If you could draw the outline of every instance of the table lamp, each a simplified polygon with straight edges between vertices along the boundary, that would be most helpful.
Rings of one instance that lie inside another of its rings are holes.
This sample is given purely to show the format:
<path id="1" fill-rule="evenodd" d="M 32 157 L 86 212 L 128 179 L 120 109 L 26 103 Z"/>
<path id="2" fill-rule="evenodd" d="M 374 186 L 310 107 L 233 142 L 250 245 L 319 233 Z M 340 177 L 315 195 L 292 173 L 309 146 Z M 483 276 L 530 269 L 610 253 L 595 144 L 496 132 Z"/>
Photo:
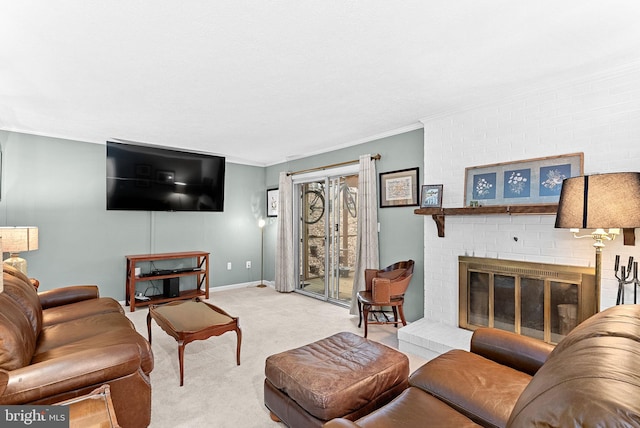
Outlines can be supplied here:
<path id="1" fill-rule="evenodd" d="M 597 297 L 597 309 L 599 311 L 601 282 L 601 258 L 605 240 L 614 240 L 620 233 L 620 228 L 635 228 L 640 227 L 640 172 L 621 172 L 573 177 L 564 180 L 562 186 L 555 225 L 556 228 L 569 228 L 575 238 L 591 237 L 594 241 L 596 257 L 595 262 L 595 282 Z M 595 229 L 591 234 L 579 236 L 579 229 Z"/>
<path id="2" fill-rule="evenodd" d="M 0 227 L 0 236 L 2 239 L 4 252 L 9 252 L 10 256 L 2 262 L 6 265 L 12 266 L 27 275 L 27 261 L 19 257 L 20 252 L 38 250 L 38 227 L 33 227 L 23 226 L 21 227 Z"/>

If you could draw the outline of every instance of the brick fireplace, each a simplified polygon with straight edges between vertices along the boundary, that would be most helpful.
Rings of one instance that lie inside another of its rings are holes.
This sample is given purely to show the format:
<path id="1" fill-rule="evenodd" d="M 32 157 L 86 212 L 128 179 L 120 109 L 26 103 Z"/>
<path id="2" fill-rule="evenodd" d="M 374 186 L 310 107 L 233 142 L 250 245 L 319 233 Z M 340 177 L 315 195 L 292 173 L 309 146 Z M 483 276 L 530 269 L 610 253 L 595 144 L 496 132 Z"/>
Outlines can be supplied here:
<path id="1" fill-rule="evenodd" d="M 598 311 L 595 284 L 595 272 L 593 268 L 476 257 L 459 256 L 459 327 L 471 330 L 484 326 L 493 327 L 537 338 L 549 343 L 557 343 L 576 325 Z"/>

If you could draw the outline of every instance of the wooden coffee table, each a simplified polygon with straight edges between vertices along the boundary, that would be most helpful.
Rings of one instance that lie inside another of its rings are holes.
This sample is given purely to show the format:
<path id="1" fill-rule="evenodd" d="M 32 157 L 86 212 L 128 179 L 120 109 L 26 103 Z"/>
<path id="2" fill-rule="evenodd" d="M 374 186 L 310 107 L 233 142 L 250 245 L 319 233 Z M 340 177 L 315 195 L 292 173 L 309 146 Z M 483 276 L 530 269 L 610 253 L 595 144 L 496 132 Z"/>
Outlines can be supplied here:
<path id="1" fill-rule="evenodd" d="M 147 317 L 147 325 L 149 341 L 151 344 L 151 318 L 167 333 L 178 341 L 178 351 L 180 370 L 180 386 L 183 386 L 184 372 L 184 349 L 187 344 L 195 340 L 205 340 L 212 336 L 218 336 L 229 331 L 235 331 L 237 335 L 237 350 L 236 355 L 237 365 L 240 365 L 240 353 L 242 336 L 238 317 L 233 317 L 220 308 L 197 299 L 186 301 L 176 301 L 163 305 L 150 305 Z"/>

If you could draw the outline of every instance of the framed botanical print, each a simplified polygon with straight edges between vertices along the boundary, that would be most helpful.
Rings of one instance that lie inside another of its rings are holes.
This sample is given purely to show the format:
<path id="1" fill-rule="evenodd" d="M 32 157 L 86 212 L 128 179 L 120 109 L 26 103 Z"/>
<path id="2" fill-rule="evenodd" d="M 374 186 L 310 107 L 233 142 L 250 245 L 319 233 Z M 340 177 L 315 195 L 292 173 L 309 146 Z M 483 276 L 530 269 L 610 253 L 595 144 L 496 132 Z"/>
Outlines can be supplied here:
<path id="1" fill-rule="evenodd" d="M 558 203 L 563 179 L 583 175 L 583 153 L 573 153 L 569 154 L 471 167 L 465 168 L 465 206 L 492 205 L 541 204 Z"/>

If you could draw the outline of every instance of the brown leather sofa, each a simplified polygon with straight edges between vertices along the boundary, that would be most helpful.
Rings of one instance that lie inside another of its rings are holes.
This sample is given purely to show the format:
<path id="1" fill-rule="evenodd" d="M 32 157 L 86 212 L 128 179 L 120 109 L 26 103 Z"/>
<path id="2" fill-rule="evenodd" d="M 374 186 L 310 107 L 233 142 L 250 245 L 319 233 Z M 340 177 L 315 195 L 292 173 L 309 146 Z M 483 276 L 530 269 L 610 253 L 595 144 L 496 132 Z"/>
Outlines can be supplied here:
<path id="1" fill-rule="evenodd" d="M 423 365 L 410 376 L 408 388 L 394 400 L 383 407 L 353 422 L 346 419 L 334 419 L 323 426 L 328 428 L 367 427 L 563 427 L 593 426 L 604 427 L 640 427 L 640 305 L 619 305 L 596 314 L 571 331 L 555 348 L 540 341 L 494 329 L 485 328 L 474 331 L 470 352 L 454 350 L 441 355 Z"/>
<path id="2" fill-rule="evenodd" d="M 144 427 L 150 425 L 151 405 L 151 389 L 149 374 L 153 368 L 153 355 L 148 341 L 137 333 L 118 302 L 110 298 L 100 298 L 97 286 L 70 286 L 37 293 L 30 280 L 22 273 L 10 267 L 3 267 L 4 290 L 0 295 L 0 405 L 41 404 L 52 404 L 87 394 L 104 384 L 109 384 L 118 422 L 124 427 Z"/>

